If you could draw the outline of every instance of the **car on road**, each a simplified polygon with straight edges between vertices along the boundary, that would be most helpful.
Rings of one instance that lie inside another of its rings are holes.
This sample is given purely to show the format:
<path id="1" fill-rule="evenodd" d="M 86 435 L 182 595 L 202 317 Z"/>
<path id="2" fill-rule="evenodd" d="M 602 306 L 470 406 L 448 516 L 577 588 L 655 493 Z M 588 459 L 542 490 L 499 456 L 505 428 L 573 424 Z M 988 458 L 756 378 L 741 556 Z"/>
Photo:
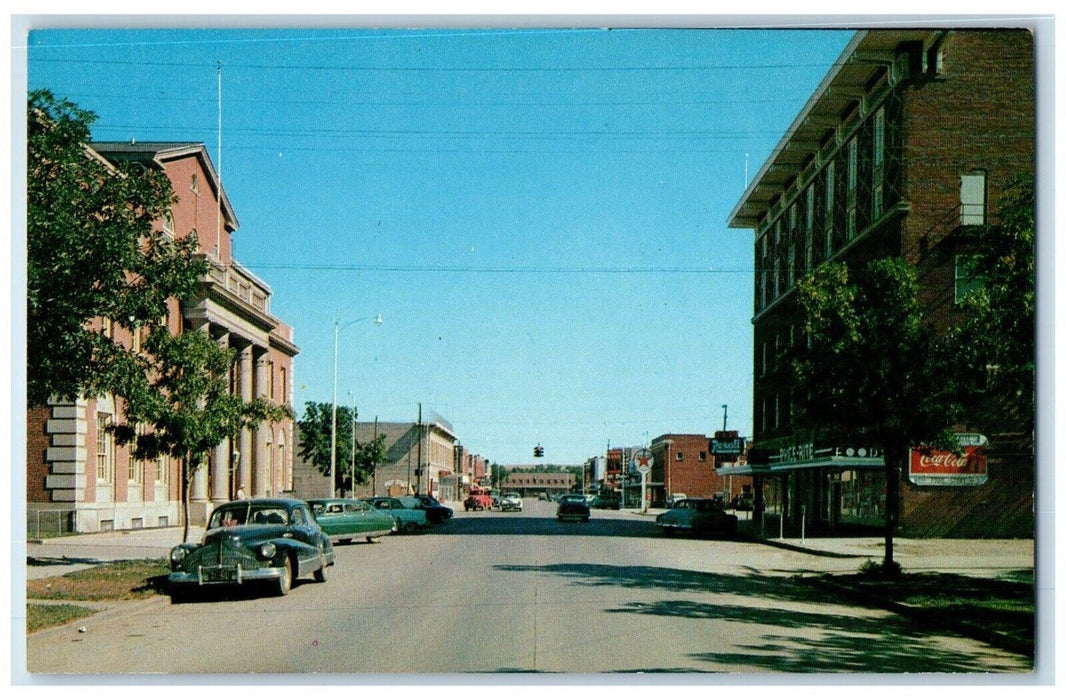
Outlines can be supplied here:
<path id="1" fill-rule="evenodd" d="M 558 521 L 573 520 L 583 522 L 588 522 L 590 518 L 590 512 L 588 502 L 584 495 L 580 494 L 566 494 L 561 497 L 557 511 L 557 517 Z"/>
<path id="2" fill-rule="evenodd" d="M 734 515 L 726 512 L 723 502 L 716 498 L 687 498 L 677 501 L 670 509 L 656 517 L 655 524 L 667 535 L 682 532 L 702 536 L 716 535 L 721 536 L 736 535 L 738 528 L 738 518 Z"/>
<path id="3" fill-rule="evenodd" d="M 393 517 L 396 523 L 396 532 L 403 533 L 410 533 L 429 526 L 429 522 L 425 510 L 414 507 L 409 503 L 404 503 L 400 498 L 392 497 L 369 497 L 362 500 L 380 511 L 384 512 Z"/>
<path id="4" fill-rule="evenodd" d="M 523 511 L 523 500 L 519 493 L 512 492 L 508 492 L 501 495 L 499 501 L 499 509 L 504 512 L 509 511 Z"/>
<path id="5" fill-rule="evenodd" d="M 476 488 L 472 488 L 464 502 L 464 510 L 468 511 L 473 510 L 487 510 L 492 508 L 493 504 L 493 498 L 490 492 L 487 490 Z"/>
<path id="6" fill-rule="evenodd" d="M 356 537 L 365 538 L 367 542 L 373 542 L 382 536 L 389 534 L 396 529 L 395 519 L 390 515 L 375 508 L 366 502 L 354 499 L 333 498 L 335 499 L 311 499 L 307 501 L 310 506 L 323 532 L 327 534 L 334 543 L 349 543 Z"/>
<path id="7" fill-rule="evenodd" d="M 224 504 L 215 509 L 209 520 L 201 542 L 180 544 L 172 549 L 169 556 L 171 571 L 168 577 L 168 586 L 172 601 L 179 602 L 189 593 L 207 586 L 241 586 L 258 582 L 268 584 L 277 595 L 286 595 L 296 579 L 312 575 L 317 582 L 326 582 L 328 567 L 334 565 L 335 555 L 329 537 L 323 532 L 306 502 L 294 499 L 247 499 Z"/>
<path id="8" fill-rule="evenodd" d="M 438 525 L 452 517 L 454 513 L 452 509 L 438 501 L 431 495 L 423 493 L 415 495 L 400 496 L 400 501 L 415 508 L 420 508 L 425 511 L 425 519 L 430 521 L 431 524 Z"/>
<path id="9" fill-rule="evenodd" d="M 605 494 L 601 493 L 595 497 L 590 505 L 591 508 L 606 509 L 620 510 L 621 506 L 620 496 L 616 493 L 612 494 Z"/>

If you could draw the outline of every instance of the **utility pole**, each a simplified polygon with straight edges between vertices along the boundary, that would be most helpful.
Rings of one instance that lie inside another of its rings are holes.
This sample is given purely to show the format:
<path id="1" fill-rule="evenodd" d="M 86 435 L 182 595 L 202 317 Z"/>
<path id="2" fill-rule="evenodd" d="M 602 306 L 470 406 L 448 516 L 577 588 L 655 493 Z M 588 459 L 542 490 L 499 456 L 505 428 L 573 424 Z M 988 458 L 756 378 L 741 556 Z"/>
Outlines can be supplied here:
<path id="1" fill-rule="evenodd" d="M 420 402 L 418 405 L 418 455 L 417 482 L 416 495 L 421 493 L 423 465 L 422 446 L 423 435 L 422 422 L 422 406 Z"/>

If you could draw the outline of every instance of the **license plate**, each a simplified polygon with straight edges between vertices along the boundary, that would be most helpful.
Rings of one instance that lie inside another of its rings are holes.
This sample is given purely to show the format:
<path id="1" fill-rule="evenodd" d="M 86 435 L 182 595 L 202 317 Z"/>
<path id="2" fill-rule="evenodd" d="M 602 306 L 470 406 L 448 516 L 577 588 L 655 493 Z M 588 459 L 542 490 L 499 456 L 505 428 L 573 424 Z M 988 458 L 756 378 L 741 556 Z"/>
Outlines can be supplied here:
<path id="1" fill-rule="evenodd" d="M 216 583 L 241 582 L 242 574 L 240 565 L 234 566 L 199 567 L 199 578 L 201 584 L 208 583 Z"/>

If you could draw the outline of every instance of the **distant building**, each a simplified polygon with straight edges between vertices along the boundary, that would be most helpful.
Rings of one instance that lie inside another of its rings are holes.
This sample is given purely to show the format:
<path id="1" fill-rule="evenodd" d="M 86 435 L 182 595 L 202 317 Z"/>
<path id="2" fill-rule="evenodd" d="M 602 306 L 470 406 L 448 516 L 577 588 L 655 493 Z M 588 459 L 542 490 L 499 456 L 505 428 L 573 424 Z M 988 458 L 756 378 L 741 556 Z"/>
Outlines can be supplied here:
<path id="1" fill-rule="evenodd" d="M 916 29 L 860 31 L 855 35 L 755 177 L 730 216 L 730 227 L 754 230 L 754 443 L 747 466 L 730 469 L 731 473 L 753 475 L 765 488 L 767 505 L 797 529 L 803 520 L 811 531 L 883 525 L 886 482 L 879 446 L 856 444 L 822 445 L 794 432 L 791 401 L 796 390 L 780 357 L 804 340 L 796 298 L 796 282 L 826 261 L 841 261 L 855 268 L 880 257 L 904 257 L 917 271 L 927 331 L 940 334 L 961 315 L 958 302 L 971 282 L 967 269 L 973 227 L 998 223 L 997 204 L 1009 183 L 1018 175 L 1033 175 L 1035 152 L 1034 36 L 1027 30 L 970 30 Z M 1015 425 L 974 426 L 989 439 L 987 463 L 981 474 L 955 475 L 942 468 L 936 478 L 906 473 L 902 484 L 900 526 L 909 536 L 963 536 L 1030 537 L 1034 534 L 1032 435 L 1018 434 Z M 995 342 L 995 338 L 975 338 L 973 342 Z"/>
<path id="2" fill-rule="evenodd" d="M 500 486 L 500 490 L 517 492 L 524 496 L 537 496 L 544 493 L 549 494 L 561 494 L 573 491 L 576 480 L 575 475 L 568 471 L 551 472 L 547 471 L 511 471 L 505 478 Z"/>
<path id="3" fill-rule="evenodd" d="M 683 494 L 688 497 L 710 497 L 720 495 L 727 500 L 733 496 L 751 490 L 752 480 L 748 476 L 724 476 L 717 471 L 715 459 L 710 450 L 710 437 L 700 434 L 665 434 L 654 438 L 649 448 L 653 456 L 652 469 L 647 479 L 648 495 L 651 505 L 657 507 L 663 507 L 673 494 Z"/>
<path id="4" fill-rule="evenodd" d="M 379 435 L 386 435 L 384 461 L 378 467 L 368 483 L 354 487 L 356 496 L 385 495 L 430 494 L 442 500 L 458 500 L 456 491 L 456 437 L 448 423 L 440 419 L 420 424 L 416 422 L 357 422 L 356 437 L 361 442 L 367 442 Z"/>

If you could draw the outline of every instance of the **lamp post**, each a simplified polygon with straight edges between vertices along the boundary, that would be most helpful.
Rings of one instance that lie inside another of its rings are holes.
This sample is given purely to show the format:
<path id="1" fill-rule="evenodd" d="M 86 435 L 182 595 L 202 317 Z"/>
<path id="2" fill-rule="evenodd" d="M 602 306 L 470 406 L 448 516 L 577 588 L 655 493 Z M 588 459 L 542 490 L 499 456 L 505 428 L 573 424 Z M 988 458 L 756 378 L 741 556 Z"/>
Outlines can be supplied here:
<path id="1" fill-rule="evenodd" d="M 330 489 L 327 497 L 333 497 L 335 489 L 336 461 L 337 402 L 338 357 L 339 343 L 339 331 L 356 323 L 367 320 L 374 320 L 376 325 L 381 325 L 383 321 L 382 314 L 355 319 L 341 325 L 339 320 L 335 321 L 334 328 L 333 396 L 332 405 L 331 442 L 330 470 L 329 475 Z"/>

